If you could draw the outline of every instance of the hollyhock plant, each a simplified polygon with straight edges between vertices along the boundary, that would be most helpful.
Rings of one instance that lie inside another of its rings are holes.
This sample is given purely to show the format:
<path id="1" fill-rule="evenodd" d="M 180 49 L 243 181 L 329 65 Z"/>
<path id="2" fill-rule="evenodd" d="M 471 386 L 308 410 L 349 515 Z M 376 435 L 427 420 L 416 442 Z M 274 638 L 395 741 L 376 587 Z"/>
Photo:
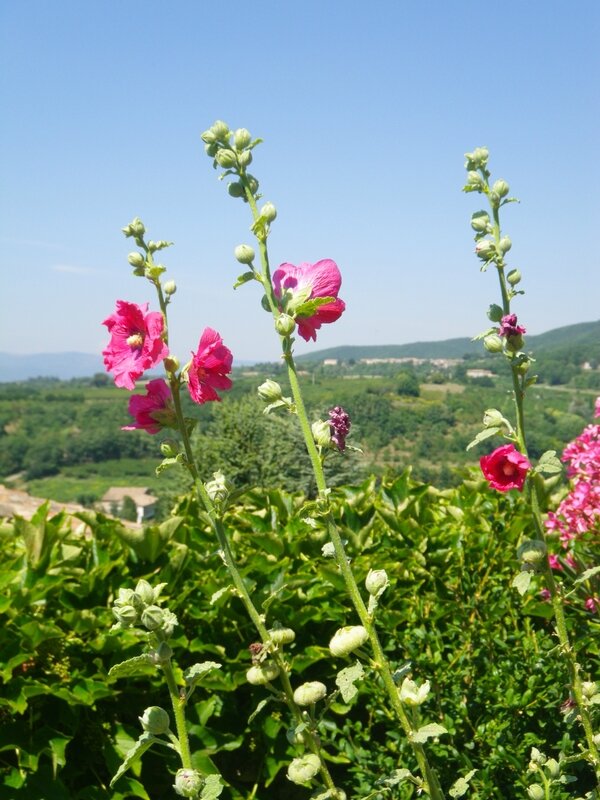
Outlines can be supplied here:
<path id="1" fill-rule="evenodd" d="M 513 489 L 522 490 L 528 472 L 531 468 L 530 462 L 511 443 L 498 448 L 488 455 L 481 457 L 480 462 L 481 469 L 491 488 L 504 492 Z"/>
<path id="2" fill-rule="evenodd" d="M 211 328 L 206 328 L 202 333 L 196 353 L 192 353 L 192 360 L 187 369 L 187 377 L 189 393 L 193 401 L 199 404 L 203 404 L 210 401 L 221 401 L 216 389 L 227 390 L 231 388 L 233 382 L 227 376 L 232 367 L 232 353 L 223 343 L 221 336 Z"/>
<path id="3" fill-rule="evenodd" d="M 281 300 L 285 295 L 289 295 L 284 310 L 296 319 L 299 334 L 307 341 L 316 341 L 316 331 L 325 323 L 335 322 L 345 310 L 345 303 L 337 297 L 341 284 L 341 274 L 335 262 L 329 259 L 323 259 L 314 264 L 304 263 L 297 266 L 287 263 L 282 264 L 273 274 L 273 285 L 276 298 Z M 331 298 L 330 302 L 325 303 L 310 313 L 302 313 L 302 305 L 318 298 Z"/>
<path id="4" fill-rule="evenodd" d="M 165 426 L 172 426 L 176 418 L 172 400 L 171 390 L 163 378 L 150 381 L 146 385 L 146 395 L 132 395 L 129 401 L 128 410 L 135 421 L 132 425 L 123 426 L 121 430 L 133 430 L 137 429 L 144 430 L 151 434 L 156 434 Z"/>
<path id="5" fill-rule="evenodd" d="M 141 377 L 145 371 L 156 366 L 170 353 L 163 339 L 164 327 L 164 320 L 161 312 L 148 312 L 148 303 L 142 306 L 117 299 L 115 312 L 101 323 L 107 327 L 111 335 L 111 339 L 103 354 L 106 371 L 114 373 L 115 386 L 133 390 L 137 379 Z"/>
<path id="6" fill-rule="evenodd" d="M 499 335 L 507 338 L 520 335 L 526 333 L 526 329 L 523 327 L 517 324 L 517 314 L 509 314 L 502 317 L 500 321 L 500 327 L 498 330 Z"/>
<path id="7" fill-rule="evenodd" d="M 329 411 L 329 422 L 331 430 L 331 441 L 340 451 L 344 451 L 346 445 L 345 440 L 349 433 L 351 424 L 350 418 L 348 414 L 342 407 L 336 406 Z"/>

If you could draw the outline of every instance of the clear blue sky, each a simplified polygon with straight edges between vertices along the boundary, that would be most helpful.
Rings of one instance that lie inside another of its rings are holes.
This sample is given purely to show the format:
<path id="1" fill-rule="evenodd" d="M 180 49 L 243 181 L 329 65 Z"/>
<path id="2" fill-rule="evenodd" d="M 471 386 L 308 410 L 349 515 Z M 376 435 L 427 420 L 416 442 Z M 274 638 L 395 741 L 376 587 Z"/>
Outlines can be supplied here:
<path id="1" fill-rule="evenodd" d="M 479 272 L 468 218 L 481 205 L 477 195 L 462 195 L 464 152 L 482 144 L 490 147 L 492 175 L 506 179 L 522 204 L 507 207 L 503 226 L 512 239 L 511 263 L 522 270 L 526 294 L 514 308 L 530 333 L 599 318 L 600 136 L 600 4 L 595 0 L 507 0 L 494 4 L 443 0 L 256 2 L 219 3 L 145 0 L 3 0 L 0 13 L 2 195 L 0 201 L 2 296 L 0 350 L 16 353 L 101 350 L 108 339 L 100 321 L 113 312 L 115 298 L 154 302 L 149 284 L 132 276 L 126 259 L 130 246 L 119 230 L 136 215 L 143 219 L 152 238 L 176 242 L 163 258 L 179 288 L 171 309 L 172 349 L 185 359 L 207 324 L 219 330 L 238 359 L 276 359 L 279 347 L 268 316 L 260 309 L 257 285 L 231 290 L 240 269 L 231 252 L 236 244 L 250 241 L 248 207 L 228 197 L 202 150 L 199 134 L 218 118 L 263 138 L 253 166 L 266 198 L 276 203 L 279 214 L 270 241 L 272 264 L 334 258 L 342 271 L 346 314 L 335 324 L 323 328 L 316 345 L 298 344 L 298 352 L 344 344 L 385 344 L 473 335 L 486 327 L 485 309 L 498 298 L 495 274 Z"/>

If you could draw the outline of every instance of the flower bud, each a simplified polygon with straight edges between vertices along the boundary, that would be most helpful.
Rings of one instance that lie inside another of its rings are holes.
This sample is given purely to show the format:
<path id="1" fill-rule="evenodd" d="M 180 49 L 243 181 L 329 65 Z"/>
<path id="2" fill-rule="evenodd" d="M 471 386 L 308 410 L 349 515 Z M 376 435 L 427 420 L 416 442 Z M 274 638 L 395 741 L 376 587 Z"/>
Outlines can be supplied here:
<path id="1" fill-rule="evenodd" d="M 483 187 L 484 183 L 483 179 L 477 171 L 472 170 L 467 173 L 467 182 L 469 186 L 477 187 L 479 188 Z"/>
<path id="2" fill-rule="evenodd" d="M 279 674 L 279 667 L 273 661 L 267 661 L 262 664 L 253 666 L 249 668 L 246 674 L 246 678 L 249 683 L 253 685 L 263 685 L 277 678 Z"/>
<path id="3" fill-rule="evenodd" d="M 267 379 L 258 387 L 257 391 L 260 398 L 264 401 L 268 403 L 276 402 L 282 398 L 282 390 L 280 384 L 271 379 Z"/>
<path id="4" fill-rule="evenodd" d="M 489 215 L 485 212 L 477 212 L 472 215 L 471 222 L 471 226 L 476 232 L 481 233 L 485 233 L 488 231 L 488 227 L 490 223 L 490 219 Z"/>
<path id="5" fill-rule="evenodd" d="M 171 280 L 165 282 L 163 286 L 164 293 L 168 296 L 172 295 L 177 291 L 177 287 L 175 281 Z"/>
<path id="6" fill-rule="evenodd" d="M 251 150 L 245 150 L 239 154 L 238 159 L 239 165 L 242 167 L 246 167 L 250 165 L 253 158 Z"/>
<path id="7" fill-rule="evenodd" d="M 215 158 L 218 164 L 222 167 L 226 169 L 234 168 L 237 164 L 237 158 L 235 152 L 229 149 L 224 148 L 220 150 L 216 153 Z"/>
<path id="8" fill-rule="evenodd" d="M 334 656 L 344 656 L 357 649 L 368 640 L 368 633 L 364 626 L 347 626 L 336 631 L 329 644 L 330 653 Z"/>
<path id="9" fill-rule="evenodd" d="M 599 747 L 600 747 L 600 733 L 596 734 L 594 734 L 593 739 L 595 745 Z"/>
<path id="10" fill-rule="evenodd" d="M 248 186 L 253 196 L 255 196 L 258 190 L 259 186 L 259 182 L 254 176 L 250 175 L 246 175 Z"/>
<path id="11" fill-rule="evenodd" d="M 328 421 L 318 420 L 312 424 L 311 429 L 314 440 L 319 447 L 328 447 L 331 443 L 331 427 Z"/>
<path id="12" fill-rule="evenodd" d="M 214 136 L 216 140 L 224 142 L 228 142 L 230 134 L 229 128 L 225 122 L 218 120 L 211 126 L 210 131 Z"/>
<path id="13" fill-rule="evenodd" d="M 583 681 L 582 684 L 582 692 L 584 697 L 590 699 L 595 696 L 598 692 L 598 687 L 596 681 Z"/>
<path id="14" fill-rule="evenodd" d="M 538 748 L 532 747 L 530 758 L 530 765 L 529 767 L 530 771 L 534 771 L 536 765 L 542 765 L 546 762 L 547 758 L 544 754 L 540 752 Z"/>
<path id="15" fill-rule="evenodd" d="M 152 631 L 159 629 L 163 625 L 164 619 L 164 610 L 155 605 L 150 605 L 142 612 L 141 619 L 141 624 L 149 630 Z"/>
<path id="16" fill-rule="evenodd" d="M 234 132 L 233 136 L 233 140 L 234 146 L 236 150 L 241 151 L 249 145 L 251 141 L 251 134 L 247 129 L 243 128 L 239 128 Z"/>
<path id="17" fill-rule="evenodd" d="M 149 605 L 154 604 L 155 600 L 155 594 L 154 590 L 148 581 L 140 579 L 137 584 L 135 590 L 136 595 L 140 597 L 142 601 L 145 605 Z"/>
<path id="18" fill-rule="evenodd" d="M 504 314 L 503 309 L 499 306 L 495 304 L 490 304 L 487 314 L 488 318 L 493 322 L 500 322 Z"/>
<path id="19" fill-rule="evenodd" d="M 254 249 L 250 245 L 242 244 L 235 247 L 234 254 L 236 259 L 239 263 L 251 265 L 255 258 L 255 253 Z"/>
<path id="20" fill-rule="evenodd" d="M 511 239 L 507 236 L 503 236 L 498 243 L 498 247 L 501 253 L 506 253 L 511 249 L 512 245 Z"/>
<path id="21" fill-rule="evenodd" d="M 282 336 L 288 336 L 292 334 L 295 328 L 296 323 L 294 319 L 290 315 L 282 313 L 276 318 L 275 323 L 275 327 L 277 332 Z"/>
<path id="22" fill-rule="evenodd" d="M 239 182 L 233 182 L 228 184 L 228 192 L 231 197 L 238 198 L 245 198 L 245 190 L 243 185 Z"/>
<path id="23" fill-rule="evenodd" d="M 288 767 L 287 776 L 290 781 L 296 784 L 304 784 L 312 780 L 319 771 L 321 764 L 319 757 L 315 754 L 309 753 L 302 757 L 293 759 Z"/>
<path id="24" fill-rule="evenodd" d="M 277 212 L 274 204 L 270 202 L 266 202 L 262 207 L 260 211 L 260 216 L 262 217 L 269 223 L 275 220 L 277 216 Z"/>
<path id="25" fill-rule="evenodd" d="M 217 503 L 221 502 L 227 498 L 229 494 L 229 487 L 223 473 L 219 471 L 213 473 L 213 480 L 205 482 L 205 486 L 206 490 L 211 500 Z"/>
<path id="26" fill-rule="evenodd" d="M 152 706 L 145 709 L 143 715 L 139 717 L 143 730 L 157 736 L 167 733 L 170 728 L 170 720 L 169 715 L 163 708 L 156 706 Z"/>
<path id="27" fill-rule="evenodd" d="M 145 227 L 140 219 L 137 216 L 134 220 L 125 227 L 122 230 L 126 237 L 134 237 L 139 238 L 143 236 L 145 232 Z"/>
<path id="28" fill-rule="evenodd" d="M 218 145 L 215 143 L 209 143 L 204 145 L 205 152 L 209 157 L 214 158 L 214 157 L 218 151 Z"/>
<path id="29" fill-rule="evenodd" d="M 521 334 L 517 334 L 508 336 L 506 342 L 507 348 L 513 352 L 517 352 L 521 350 L 524 342 L 523 338 Z"/>
<path id="30" fill-rule="evenodd" d="M 476 255 L 483 260 L 486 261 L 490 260 L 496 253 L 495 244 L 493 240 L 487 239 L 483 239 L 476 244 L 475 251 Z"/>
<path id="31" fill-rule="evenodd" d="M 503 344 L 502 340 L 499 335 L 494 333 L 484 337 L 483 342 L 484 347 L 488 352 L 493 353 L 499 353 L 503 351 Z"/>
<path id="32" fill-rule="evenodd" d="M 210 129 L 201 134 L 201 140 L 207 144 L 212 144 L 216 142 L 216 137 L 214 132 Z"/>
<path id="33" fill-rule="evenodd" d="M 164 664 L 172 658 L 173 652 L 171 648 L 166 641 L 161 641 L 156 649 L 151 651 L 150 654 L 153 663 L 157 665 Z"/>
<path id="34" fill-rule="evenodd" d="M 144 267 L 145 263 L 145 258 L 141 253 L 137 252 L 133 252 L 128 255 L 128 261 L 130 265 L 137 268 Z"/>
<path id="35" fill-rule="evenodd" d="M 553 779 L 559 778 L 561 770 L 559 762 L 553 758 L 549 758 L 546 762 L 544 766 L 550 778 Z"/>
<path id="36" fill-rule="evenodd" d="M 163 361 L 163 365 L 165 369 L 168 373 L 175 373 L 179 369 L 180 365 L 179 359 L 173 355 L 168 355 Z"/>
<path id="37" fill-rule="evenodd" d="M 177 795 L 189 798 L 197 798 L 204 785 L 204 780 L 198 771 L 189 769 L 179 769 L 176 774 L 174 788 Z"/>
<path id="38" fill-rule="evenodd" d="M 313 681 L 302 684 L 294 692 L 294 700 L 298 706 L 309 706 L 325 698 L 327 693 L 326 685 L 318 681 Z"/>
<path id="39" fill-rule="evenodd" d="M 495 181 L 492 187 L 492 191 L 493 191 L 501 198 L 505 197 L 509 192 L 509 186 L 507 182 L 502 179 L 498 179 L 500 180 Z"/>
<path id="40" fill-rule="evenodd" d="M 506 277 L 508 282 L 511 286 L 515 286 L 520 282 L 522 277 L 520 271 L 517 269 L 513 269 L 508 273 Z"/>
<path id="41" fill-rule="evenodd" d="M 429 681 L 425 681 L 420 687 L 412 680 L 408 678 L 405 678 L 400 689 L 400 698 L 402 702 L 409 706 L 415 707 L 420 705 L 425 702 L 430 692 L 430 685 Z"/>
<path id="42" fill-rule="evenodd" d="M 544 800 L 545 794 L 543 787 L 539 784 L 535 783 L 530 785 L 527 789 L 527 794 L 531 800 Z"/>
<path id="43" fill-rule="evenodd" d="M 547 548 L 544 542 L 537 540 L 527 540 L 520 545 L 517 551 L 517 556 L 523 565 L 538 565 L 546 558 L 547 552 Z"/>
<path id="44" fill-rule="evenodd" d="M 371 596 L 379 597 L 387 587 L 389 583 L 388 577 L 385 570 L 372 570 L 371 568 L 365 580 L 365 587 Z"/>
<path id="45" fill-rule="evenodd" d="M 138 613 L 132 605 L 125 605 L 121 606 L 115 607 L 112 610 L 118 624 L 125 628 L 130 627 L 136 624 L 138 617 Z"/>
<path id="46" fill-rule="evenodd" d="M 279 646 L 291 643 L 296 639 L 296 635 L 293 629 L 287 627 L 277 626 L 269 631 L 269 633 L 271 640 L 274 644 Z"/>

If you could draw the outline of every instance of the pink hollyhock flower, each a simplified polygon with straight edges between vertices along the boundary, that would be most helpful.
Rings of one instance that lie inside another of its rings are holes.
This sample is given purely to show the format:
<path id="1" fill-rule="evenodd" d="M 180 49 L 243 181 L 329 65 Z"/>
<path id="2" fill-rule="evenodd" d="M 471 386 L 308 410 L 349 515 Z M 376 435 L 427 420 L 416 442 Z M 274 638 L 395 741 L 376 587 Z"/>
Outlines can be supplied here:
<path id="1" fill-rule="evenodd" d="M 297 266 L 287 263 L 281 264 L 272 276 L 275 296 L 280 300 L 284 294 L 290 294 L 292 300 L 297 299 L 304 302 L 317 298 L 332 298 L 331 302 L 322 305 L 312 314 L 293 313 L 293 307 L 284 308 L 297 321 L 299 334 L 307 341 L 316 341 L 316 332 L 322 324 L 336 321 L 345 309 L 345 303 L 337 297 L 341 284 L 341 275 L 335 262 L 329 259 L 324 259 L 313 264 L 303 263 Z"/>
<path id="2" fill-rule="evenodd" d="M 563 567 L 558 558 L 555 554 L 549 554 L 548 559 L 551 569 L 556 570 L 562 570 Z"/>
<path id="3" fill-rule="evenodd" d="M 527 458 L 517 451 L 513 444 L 508 444 L 498 448 L 489 455 L 481 457 L 480 464 L 484 477 L 488 480 L 490 487 L 503 492 L 513 489 L 522 490 L 528 470 L 532 468 Z"/>
<path id="4" fill-rule="evenodd" d="M 148 312 L 148 303 L 142 306 L 117 299 L 115 312 L 101 324 L 106 325 L 111 335 L 111 339 L 107 347 L 103 352 L 104 362 L 107 371 L 113 372 L 116 386 L 134 390 L 136 381 L 144 372 L 160 363 L 169 353 L 168 348 L 162 338 L 164 330 L 164 321 L 161 312 Z"/>
<path id="5" fill-rule="evenodd" d="M 132 430 L 139 429 L 144 430 L 151 434 L 157 434 L 164 426 L 173 424 L 175 420 L 175 413 L 172 402 L 171 390 L 163 379 L 157 379 L 146 383 L 146 395 L 132 395 L 129 401 L 128 411 L 135 420 L 134 424 L 122 427 L 122 430 Z"/>
<path id="6" fill-rule="evenodd" d="M 227 376 L 232 367 L 232 353 L 223 343 L 221 336 L 211 328 L 205 328 L 200 339 L 197 352 L 192 354 L 192 360 L 187 370 L 187 377 L 189 393 L 193 401 L 200 404 L 210 401 L 221 401 L 215 389 L 226 390 L 231 388 L 232 382 Z"/>
<path id="7" fill-rule="evenodd" d="M 502 324 L 498 330 L 500 336 L 508 337 L 520 335 L 526 333 L 526 329 L 523 327 L 517 324 L 517 318 L 516 314 L 510 314 L 502 317 L 500 323 Z"/>
<path id="8" fill-rule="evenodd" d="M 345 440 L 349 433 L 351 424 L 350 418 L 348 414 L 342 407 L 336 406 L 329 411 L 329 422 L 331 430 L 331 440 L 336 447 L 342 452 L 345 448 Z"/>
<path id="9" fill-rule="evenodd" d="M 548 601 L 551 599 L 551 595 L 550 591 L 546 588 L 543 588 L 540 592 L 540 598 L 544 601 Z"/>
<path id="10" fill-rule="evenodd" d="M 600 605 L 600 601 L 595 597 L 589 596 L 585 602 L 585 609 L 591 612 L 595 612 Z"/>

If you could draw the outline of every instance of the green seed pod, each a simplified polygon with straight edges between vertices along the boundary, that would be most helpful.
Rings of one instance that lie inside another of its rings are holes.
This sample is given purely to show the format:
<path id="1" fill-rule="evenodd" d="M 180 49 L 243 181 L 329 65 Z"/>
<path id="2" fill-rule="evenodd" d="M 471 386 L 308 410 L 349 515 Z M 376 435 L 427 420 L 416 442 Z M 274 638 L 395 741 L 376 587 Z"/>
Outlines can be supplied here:
<path id="1" fill-rule="evenodd" d="M 296 689 L 293 696 L 297 705 L 302 707 L 311 705 L 325 698 L 327 693 L 326 685 L 318 681 L 311 681 L 303 684 Z"/>
<path id="2" fill-rule="evenodd" d="M 235 149 L 239 151 L 244 150 L 251 142 L 251 134 L 247 129 L 243 128 L 239 128 L 234 132 L 233 137 L 233 141 Z"/>
<path id="3" fill-rule="evenodd" d="M 368 640 L 368 633 L 364 626 L 347 626 L 336 631 L 329 644 L 330 653 L 334 656 L 344 656 L 357 649 Z"/>
<path id="4" fill-rule="evenodd" d="M 279 673 L 279 668 L 273 661 L 267 661 L 260 665 L 253 666 L 247 671 L 246 676 L 248 682 L 253 685 L 263 685 L 270 682 L 278 677 Z"/>
<path id="5" fill-rule="evenodd" d="M 252 264 L 255 258 L 255 253 L 254 249 L 250 245 L 242 244 L 235 247 L 234 253 L 236 260 L 240 263 L 249 265 Z"/>
<path id="6" fill-rule="evenodd" d="M 189 798 L 197 798 L 204 785 L 204 780 L 197 770 L 183 769 L 179 769 L 176 774 L 174 788 L 177 795 Z"/>
<path id="7" fill-rule="evenodd" d="M 216 153 L 215 158 L 218 164 L 222 167 L 226 169 L 234 168 L 237 164 L 237 157 L 234 151 L 225 148 L 221 149 Z"/>
<path id="8" fill-rule="evenodd" d="M 158 736 L 168 732 L 170 728 L 170 720 L 169 715 L 163 708 L 156 706 L 152 706 L 145 709 L 143 715 L 139 717 L 143 730 L 152 734 Z"/>
<path id="9" fill-rule="evenodd" d="M 319 757 L 315 754 L 309 753 L 300 758 L 295 758 L 288 767 L 287 776 L 290 781 L 296 784 L 304 784 L 312 780 L 319 771 L 321 764 Z"/>

